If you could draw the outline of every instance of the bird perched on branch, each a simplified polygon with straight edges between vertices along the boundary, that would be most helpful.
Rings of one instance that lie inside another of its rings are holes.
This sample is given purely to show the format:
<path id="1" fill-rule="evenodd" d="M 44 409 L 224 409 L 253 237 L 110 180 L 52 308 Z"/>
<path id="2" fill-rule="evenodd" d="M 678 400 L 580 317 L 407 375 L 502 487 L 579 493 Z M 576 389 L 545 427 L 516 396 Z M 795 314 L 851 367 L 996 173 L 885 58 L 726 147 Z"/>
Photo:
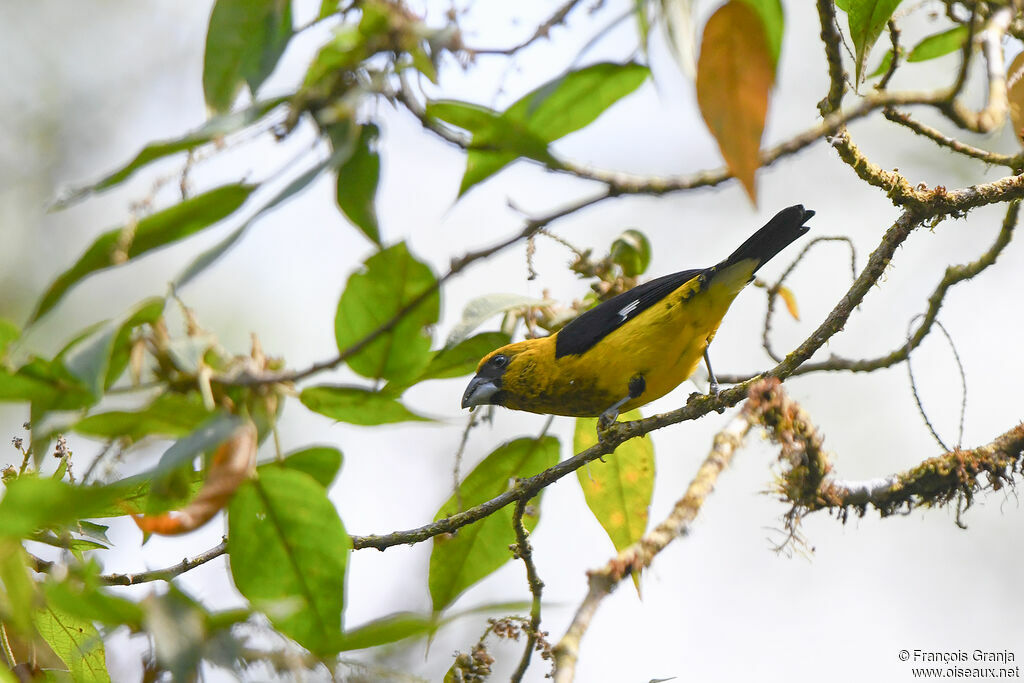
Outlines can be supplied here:
<path id="1" fill-rule="evenodd" d="M 635 409 L 666 394 L 691 376 L 703 357 L 708 366 L 713 394 L 718 388 L 706 351 L 733 299 L 752 279 L 757 269 L 810 229 L 803 224 L 815 214 L 799 205 L 785 208 L 721 262 L 709 268 L 687 270 L 657 278 L 614 297 L 589 310 L 552 335 L 506 345 L 483 357 L 462 398 L 462 408 L 488 404 L 537 413 L 584 417 L 600 416 L 603 427 L 612 424 L 620 412 Z"/>

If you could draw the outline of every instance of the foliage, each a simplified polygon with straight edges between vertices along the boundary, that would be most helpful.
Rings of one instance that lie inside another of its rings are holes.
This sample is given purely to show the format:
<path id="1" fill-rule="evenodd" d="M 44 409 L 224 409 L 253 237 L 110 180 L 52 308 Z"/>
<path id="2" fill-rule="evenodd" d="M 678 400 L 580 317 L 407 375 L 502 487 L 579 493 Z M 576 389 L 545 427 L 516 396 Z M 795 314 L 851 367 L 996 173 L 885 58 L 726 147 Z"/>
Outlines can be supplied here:
<path id="1" fill-rule="evenodd" d="M 654 249 L 639 230 L 627 229 L 600 257 L 574 248 L 573 271 L 590 282 L 593 293 L 570 306 L 499 292 L 481 293 L 446 337 L 437 328 L 448 281 L 471 263 L 524 240 L 532 250 L 549 225 L 575 211 L 622 194 L 666 194 L 737 179 L 756 205 L 759 168 L 826 137 L 867 184 L 879 187 L 905 212 L 821 330 L 771 370 L 777 378 L 819 370 L 873 370 L 904 361 L 929 330 L 946 289 L 990 266 L 1008 241 L 1017 206 L 1012 203 L 1001 242 L 945 285 L 910 341 L 884 360 L 807 362 L 883 274 L 888 258 L 913 228 L 990 203 L 1018 202 L 1023 192 L 1011 180 L 971 194 L 914 188 L 902 176 L 875 168 L 850 143 L 844 123 L 882 107 L 894 121 L 898 104 L 927 104 L 967 130 L 992 129 L 983 115 L 965 115 L 956 87 L 906 101 L 884 89 L 904 54 L 898 43 L 899 0 L 818 1 L 832 87 L 821 125 L 777 148 L 761 149 L 786 38 L 784 6 L 777 0 L 729 0 L 716 7 L 702 27 L 694 84 L 700 113 L 727 167 L 692 178 L 634 181 L 584 168 L 561 156 L 559 141 L 591 125 L 653 77 L 643 58 L 557 66 L 542 83 L 501 109 L 445 96 L 440 86 L 455 63 L 488 53 L 465 46 L 454 14 L 440 26 L 429 24 L 399 3 L 383 0 L 342 3 L 325 0 L 315 22 L 296 28 L 289 0 L 216 0 L 208 24 L 201 87 L 212 116 L 183 138 L 153 142 L 118 169 L 62 198 L 62 207 L 117 186 L 161 160 L 202 150 L 213 155 L 230 139 L 268 130 L 285 140 L 303 124 L 316 128 L 318 157 L 268 197 L 271 180 L 241 180 L 206 189 L 102 232 L 42 293 L 24 329 L 0 319 L 0 400 L 25 407 L 30 427 L 28 441 L 15 437 L 22 465 L 4 469 L 0 517 L 0 624 L 4 642 L 28 643 L 77 680 L 107 680 L 103 638 L 119 625 L 154 638 L 153 667 L 186 681 L 205 663 L 236 668 L 276 653 L 254 651 L 238 623 L 266 621 L 300 653 L 294 660 L 309 668 L 339 666 L 339 653 L 431 636 L 447 625 L 462 594 L 516 557 L 532 572 L 528 538 L 539 523 L 543 488 L 575 469 L 589 514 L 606 532 L 616 550 L 635 558 L 607 575 L 640 577 L 639 543 L 650 539 L 648 514 L 655 483 L 655 453 L 647 432 L 744 401 L 751 377 L 733 377 L 738 387 L 693 401 L 674 413 L 641 420 L 638 412 L 599 437 L 594 420 L 578 420 L 571 459 L 560 463 L 562 444 L 551 435 L 525 436 L 496 447 L 459 482 L 430 525 L 388 536 L 351 536 L 328 492 L 343 465 L 340 449 L 291 443 L 296 450 L 256 467 L 257 443 L 277 441 L 276 423 L 285 405 L 367 428 L 434 419 L 408 398 L 420 383 L 470 376 L 482 356 L 510 341 L 521 328 L 554 331 L 586 307 L 629 289 L 648 270 Z M 340 264 L 348 276 L 333 318 L 337 354 L 302 370 L 265 355 L 257 340 L 248 354 L 231 353 L 204 329 L 173 291 L 78 332 L 55 355 L 33 355 L 30 339 L 43 317 L 58 315 L 66 294 L 78 283 L 229 222 L 236 225 L 225 240 L 184 262 L 176 287 L 192 282 L 246 237 L 248 228 L 326 174 L 331 176 L 336 207 L 372 250 L 363 261 Z M 526 221 L 524 230 L 492 248 L 468 253 L 441 274 L 382 226 L 376 205 L 385 143 L 378 114 L 384 102 L 411 112 L 428 131 L 462 148 L 466 160 L 458 198 L 520 160 L 601 184 L 604 194 Z M 345 625 L 348 563 L 353 552 L 433 539 L 427 575 L 432 612 L 386 614 L 357 629 Z M 227 515 L 226 543 L 143 579 L 171 582 L 169 591 L 134 602 L 112 592 L 109 585 L 132 582 L 100 568 L 112 543 L 97 519 L 131 516 L 146 534 L 190 532 L 221 511 Z M 105 440 L 105 452 L 131 453 L 158 439 L 171 440 L 157 466 L 101 485 L 88 473 L 74 479 L 68 439 Z M 907 52 L 905 62 L 918 63 L 958 52 L 970 60 L 977 21 L 1006 33 L 1011 22 L 995 23 L 1009 8 L 982 1 L 968 17 L 951 10 L 942 27 Z M 245 609 L 214 612 L 172 583 L 175 577 L 223 553 Z M 494 611 L 521 615 L 489 626 L 488 635 L 529 634 L 524 670 L 534 646 L 565 670 L 571 636 L 553 651 L 543 643 L 540 584 L 530 576 L 531 605 L 491 606 Z M 271 97 L 263 89 L 288 47 L 313 25 L 333 27 L 289 93 Z M 679 56 L 697 36 L 686 32 L 687 10 L 642 0 L 627 4 L 639 48 L 647 47 L 652 19 L 667 24 Z M 878 88 L 844 111 L 840 106 L 846 88 L 835 7 L 839 6 L 853 50 L 854 84 L 881 77 Z M 822 498 L 824 473 L 800 493 L 800 509 L 865 507 L 871 500 Z M 963 155 L 1021 170 L 1023 162 L 958 145 L 912 121 L 903 124 Z M 569 3 L 521 46 L 491 50 L 508 60 L 565 21 L 578 3 Z M 796 294 L 781 281 L 767 286 L 770 317 L 776 295 L 797 318 Z M 1017 79 L 1004 106 L 1020 131 L 1024 92 Z M 893 45 L 872 74 L 865 74 L 868 57 L 887 29 Z M 479 648 L 456 662 L 485 670 L 489 654 Z M 348 383 L 324 383 L 322 373 L 343 367 L 351 373 Z M 41 545 L 58 549 L 58 565 L 36 556 Z M 55 475 L 43 474 L 44 455 L 61 459 Z M 936 503 L 918 490 L 899 502 Z M 951 491 L 969 496 L 977 483 L 972 478 Z M 8 643 L 3 655 L 8 664 L 24 663 Z M 42 680 L 49 674 L 34 663 L 26 675 Z M 432 83 L 421 98 L 410 80 Z M 809 12 L 810 4 L 789 3 L 788 12 Z M 186 320 L 178 331 L 172 313 Z"/>

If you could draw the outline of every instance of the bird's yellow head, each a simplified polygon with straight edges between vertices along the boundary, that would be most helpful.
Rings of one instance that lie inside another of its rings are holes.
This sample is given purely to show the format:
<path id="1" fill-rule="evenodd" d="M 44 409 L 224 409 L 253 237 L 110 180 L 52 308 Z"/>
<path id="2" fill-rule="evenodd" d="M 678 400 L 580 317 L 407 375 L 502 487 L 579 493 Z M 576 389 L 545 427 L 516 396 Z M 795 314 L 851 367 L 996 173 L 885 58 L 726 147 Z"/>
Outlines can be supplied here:
<path id="1" fill-rule="evenodd" d="M 503 405 L 517 404 L 516 387 L 528 383 L 536 364 L 535 356 L 540 349 L 542 339 L 531 339 L 507 345 L 492 352 L 483 358 L 478 366 L 476 374 L 469 384 L 462 398 L 462 407 L 466 408 L 482 405 Z"/>

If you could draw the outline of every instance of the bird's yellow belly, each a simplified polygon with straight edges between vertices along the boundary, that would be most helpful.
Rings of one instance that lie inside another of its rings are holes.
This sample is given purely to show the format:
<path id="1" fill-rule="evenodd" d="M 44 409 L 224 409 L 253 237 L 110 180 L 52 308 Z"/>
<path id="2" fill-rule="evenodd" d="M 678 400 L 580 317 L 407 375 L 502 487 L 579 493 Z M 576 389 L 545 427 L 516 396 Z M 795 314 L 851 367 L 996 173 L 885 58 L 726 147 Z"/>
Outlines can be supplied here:
<path id="1" fill-rule="evenodd" d="M 620 408 L 622 412 L 634 409 L 665 395 L 691 376 L 702 358 L 735 294 L 723 287 L 720 297 L 713 285 L 710 290 L 688 298 L 685 292 L 672 295 L 640 314 L 635 321 L 612 332 L 582 356 L 567 356 L 558 360 L 559 372 L 551 378 L 543 393 L 548 397 L 541 412 L 577 416 L 597 416 L 628 395 L 630 379 L 641 375 L 645 381 L 645 392 Z"/>

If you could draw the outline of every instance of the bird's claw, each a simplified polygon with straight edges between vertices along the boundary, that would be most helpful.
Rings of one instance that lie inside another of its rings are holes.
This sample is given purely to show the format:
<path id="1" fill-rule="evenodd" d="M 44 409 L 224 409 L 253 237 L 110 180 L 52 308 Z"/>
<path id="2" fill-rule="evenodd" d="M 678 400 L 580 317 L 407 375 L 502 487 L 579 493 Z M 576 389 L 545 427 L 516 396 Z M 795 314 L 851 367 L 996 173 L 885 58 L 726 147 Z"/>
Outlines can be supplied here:
<path id="1" fill-rule="evenodd" d="M 605 436 L 616 422 L 618 415 L 618 410 L 613 411 L 609 410 L 601 414 L 598 419 L 597 426 L 598 441 L 602 441 L 604 436 Z"/>

